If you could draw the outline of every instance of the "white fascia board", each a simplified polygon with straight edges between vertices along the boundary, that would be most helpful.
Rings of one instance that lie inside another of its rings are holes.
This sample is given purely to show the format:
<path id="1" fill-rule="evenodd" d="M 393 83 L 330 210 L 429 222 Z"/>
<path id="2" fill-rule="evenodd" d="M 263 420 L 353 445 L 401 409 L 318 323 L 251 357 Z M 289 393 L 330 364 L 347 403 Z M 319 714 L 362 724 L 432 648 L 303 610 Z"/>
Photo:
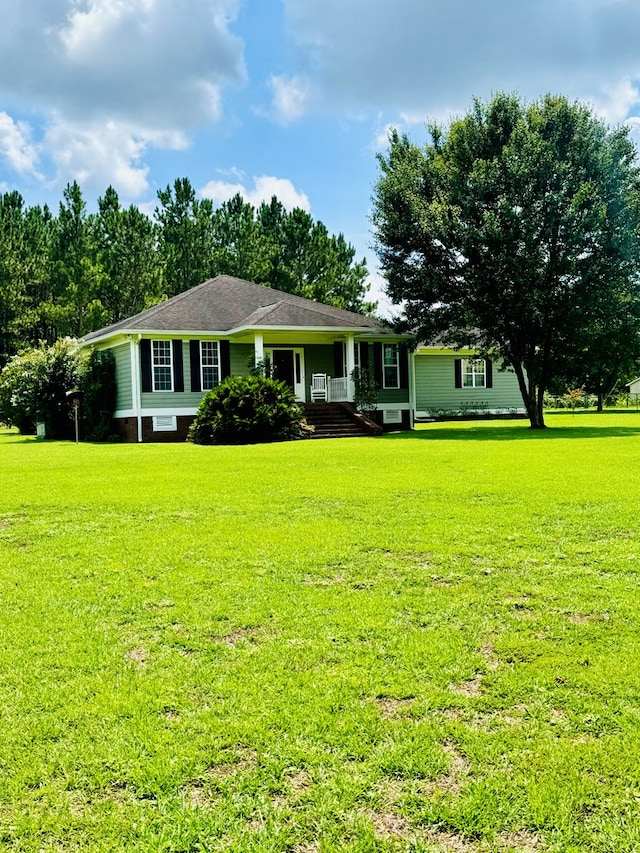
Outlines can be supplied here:
<path id="1" fill-rule="evenodd" d="M 424 355 L 456 355 L 462 357 L 468 356 L 476 354 L 477 351 L 471 348 L 466 347 L 466 348 L 455 349 L 452 347 L 438 346 L 418 345 L 414 351 L 415 356 Z"/>
<path id="2" fill-rule="evenodd" d="M 314 326 L 266 325 L 262 326 L 248 325 L 233 328 L 225 334 L 230 335 L 251 332 L 262 332 L 265 336 L 270 332 L 285 332 L 293 335 L 297 332 L 356 334 L 360 336 L 383 337 L 374 330 L 359 326 L 339 326 L 335 327 L 325 326 Z"/>
<path id="3" fill-rule="evenodd" d="M 271 332 L 286 332 L 293 336 L 298 332 L 336 334 L 352 334 L 358 337 L 365 337 L 382 341 L 391 342 L 402 341 L 409 336 L 391 333 L 387 334 L 381 333 L 377 330 L 361 326 L 296 326 L 284 325 L 280 326 L 268 325 L 263 326 L 245 325 L 226 330 L 213 330 L 209 329 L 195 330 L 161 330 L 155 329 L 133 328 L 111 332 L 82 343 L 83 346 L 91 346 L 105 342 L 115 343 L 120 338 L 124 340 L 130 337 L 139 335 L 156 340 L 167 339 L 209 338 L 222 339 L 229 339 L 236 335 L 251 332 L 260 332 L 267 336 Z"/>
<path id="4" fill-rule="evenodd" d="M 195 416 L 197 412 L 197 407 L 180 408 L 174 407 L 160 407 L 156 408 L 141 409 L 141 417 L 174 416 Z M 137 417 L 137 413 L 130 408 L 125 410 L 115 410 L 113 417 L 116 418 Z"/>
<path id="5" fill-rule="evenodd" d="M 226 338 L 233 333 L 229 330 L 225 331 L 199 330 L 168 330 L 146 329 L 132 329 L 120 330 L 83 342 L 83 346 L 91 346 L 98 343 L 111 340 L 115 341 L 119 338 L 127 339 L 132 336 L 142 336 L 146 338 L 151 338 L 155 340 L 170 339 L 181 339 L 198 337 Z"/>

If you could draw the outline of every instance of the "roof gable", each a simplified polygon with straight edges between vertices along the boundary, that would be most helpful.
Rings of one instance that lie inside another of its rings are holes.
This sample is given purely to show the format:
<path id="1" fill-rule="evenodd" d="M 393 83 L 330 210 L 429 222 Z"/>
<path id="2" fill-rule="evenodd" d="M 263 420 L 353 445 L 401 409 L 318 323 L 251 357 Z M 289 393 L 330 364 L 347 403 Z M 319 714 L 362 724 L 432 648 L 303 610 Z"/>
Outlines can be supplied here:
<path id="1" fill-rule="evenodd" d="M 122 321 L 86 335 L 85 340 L 107 337 L 120 332 L 135 331 L 177 332 L 194 331 L 231 332 L 236 329 L 254 326 L 258 328 L 275 327 L 333 328 L 338 327 L 364 330 L 371 329 L 372 334 L 389 334 L 390 330 L 372 318 L 230 276 L 221 275 Z"/>

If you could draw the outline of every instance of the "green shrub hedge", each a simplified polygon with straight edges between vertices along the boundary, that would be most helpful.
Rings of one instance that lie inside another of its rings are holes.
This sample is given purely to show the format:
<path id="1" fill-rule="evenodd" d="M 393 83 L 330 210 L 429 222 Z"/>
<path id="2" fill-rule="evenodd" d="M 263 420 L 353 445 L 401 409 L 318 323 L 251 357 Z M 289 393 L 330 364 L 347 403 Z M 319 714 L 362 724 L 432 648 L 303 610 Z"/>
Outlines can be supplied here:
<path id="1" fill-rule="evenodd" d="M 246 444 L 307 438 L 313 430 L 305 423 L 303 409 L 296 401 L 293 390 L 283 382 L 258 375 L 249 375 L 242 377 L 229 377 L 203 397 L 194 421 L 189 429 L 188 440 L 200 444 Z"/>

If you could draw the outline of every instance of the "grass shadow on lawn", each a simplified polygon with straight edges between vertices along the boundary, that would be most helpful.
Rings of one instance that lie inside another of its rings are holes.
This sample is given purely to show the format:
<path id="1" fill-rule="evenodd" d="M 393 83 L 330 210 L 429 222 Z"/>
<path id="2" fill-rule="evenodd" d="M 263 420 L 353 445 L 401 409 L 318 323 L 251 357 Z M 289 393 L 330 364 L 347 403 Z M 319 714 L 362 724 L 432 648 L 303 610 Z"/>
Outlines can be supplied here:
<path id="1" fill-rule="evenodd" d="M 626 425 L 610 425 L 604 424 L 600 427 L 589 424 L 554 425 L 547 420 L 547 429 L 534 430 L 529 427 L 527 422 L 518 422 L 517 427 L 512 424 L 506 425 L 504 421 L 491 425 L 485 421 L 471 427 L 467 421 L 463 424 L 440 426 L 434 429 L 421 429 L 396 433 L 386 433 L 381 439 L 391 441 L 401 439 L 407 439 L 421 441 L 505 441 L 570 439 L 613 438 L 640 436 L 640 422 Z"/>

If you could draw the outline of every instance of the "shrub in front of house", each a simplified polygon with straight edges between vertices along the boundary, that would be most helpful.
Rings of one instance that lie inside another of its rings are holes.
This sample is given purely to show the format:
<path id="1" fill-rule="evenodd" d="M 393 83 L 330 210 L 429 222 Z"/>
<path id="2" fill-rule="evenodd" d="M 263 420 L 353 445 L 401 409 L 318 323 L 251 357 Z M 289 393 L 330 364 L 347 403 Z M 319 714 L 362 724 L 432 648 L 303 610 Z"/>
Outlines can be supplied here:
<path id="1" fill-rule="evenodd" d="M 296 401 L 293 390 L 283 382 L 259 375 L 250 375 L 242 377 L 229 377 L 204 396 L 189 431 L 188 440 L 198 444 L 246 444 L 308 438 L 312 430 L 305 422 L 303 409 Z"/>
<path id="2" fill-rule="evenodd" d="M 73 409 L 67 392 L 77 388 L 80 392 L 80 436 L 90 440 L 107 440 L 111 433 L 111 420 L 116 403 L 115 365 L 112 353 L 88 352 L 79 348 L 77 341 L 65 337 L 48 346 L 44 343 L 13 356 L 0 373 L 0 418 L 18 428 L 22 434 L 35 434 L 38 421 L 44 424 L 46 437 L 54 439 L 68 439 L 73 437 Z"/>
<path id="3" fill-rule="evenodd" d="M 13 356 L 0 373 L 0 409 L 3 419 L 17 427 L 22 434 L 35 434 L 37 421 L 45 423 L 46 435 L 53 438 L 70 438 L 72 433 L 71 408 L 65 392 L 79 385 L 81 372 L 77 342 L 70 339 L 61 339 L 51 346 L 44 344 Z"/>

